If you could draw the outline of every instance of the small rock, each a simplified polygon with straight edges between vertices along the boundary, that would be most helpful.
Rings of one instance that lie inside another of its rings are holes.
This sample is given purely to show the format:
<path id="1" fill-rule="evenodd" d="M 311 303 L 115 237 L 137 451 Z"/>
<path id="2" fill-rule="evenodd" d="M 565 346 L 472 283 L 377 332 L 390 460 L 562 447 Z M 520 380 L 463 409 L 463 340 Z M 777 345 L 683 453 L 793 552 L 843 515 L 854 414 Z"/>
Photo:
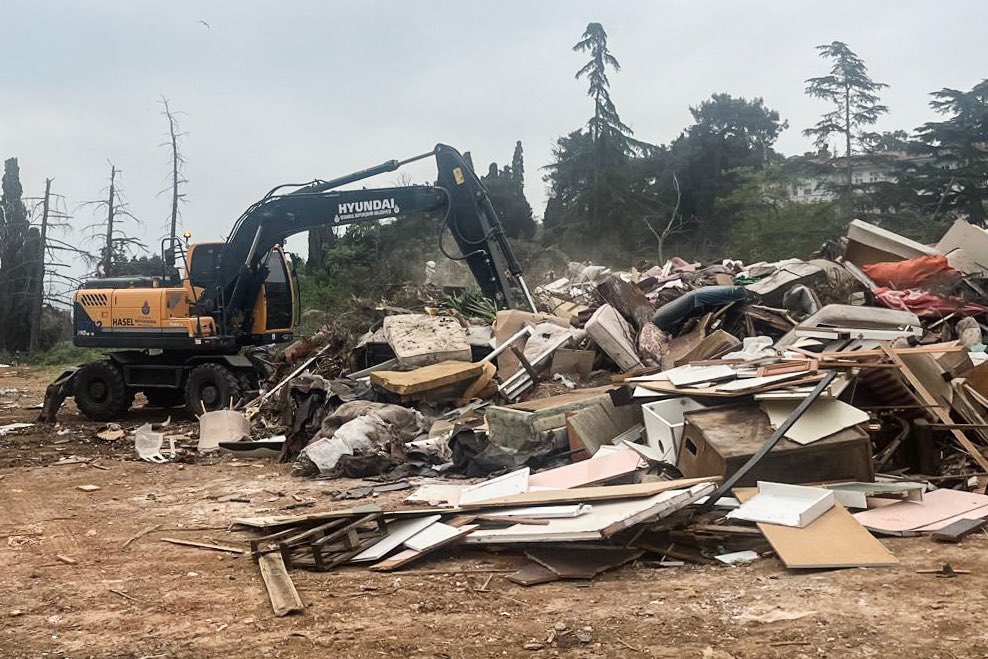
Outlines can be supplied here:
<path id="1" fill-rule="evenodd" d="M 543 649 L 543 644 L 539 642 L 534 641 L 530 641 L 523 645 L 523 649 L 533 651 L 537 651 Z"/>
<path id="2" fill-rule="evenodd" d="M 567 629 L 567 624 L 561 621 L 559 621 L 554 624 L 553 628 L 557 631 L 563 631 Z"/>
<path id="3" fill-rule="evenodd" d="M 17 617 L 23 615 L 23 611 L 18 609 L 14 609 L 10 611 L 8 615 L 11 617 Z"/>

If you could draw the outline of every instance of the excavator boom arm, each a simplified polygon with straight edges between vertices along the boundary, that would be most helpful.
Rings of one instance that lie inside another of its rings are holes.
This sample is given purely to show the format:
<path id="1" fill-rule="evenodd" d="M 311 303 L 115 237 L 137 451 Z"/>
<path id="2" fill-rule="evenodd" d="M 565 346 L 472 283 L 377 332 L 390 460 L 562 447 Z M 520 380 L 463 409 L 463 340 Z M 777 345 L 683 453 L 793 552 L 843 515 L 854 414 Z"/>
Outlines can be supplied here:
<path id="1" fill-rule="evenodd" d="M 278 187 L 241 216 L 221 252 L 216 265 L 215 290 L 206 292 L 221 312 L 219 320 L 226 331 L 236 331 L 236 324 L 243 321 L 264 279 L 263 263 L 268 251 L 291 235 L 319 228 L 431 213 L 437 215 L 456 240 L 461 256 L 455 257 L 466 262 L 483 293 L 501 307 L 535 307 L 532 299 L 487 193 L 464 157 L 451 147 L 438 144 L 433 152 L 403 161 L 389 161 L 381 165 L 327 182 L 318 181 L 284 194 L 274 194 Z M 402 165 L 432 155 L 436 157 L 439 177 L 435 185 L 417 185 L 355 190 L 336 190 L 332 188 L 396 169 Z"/>

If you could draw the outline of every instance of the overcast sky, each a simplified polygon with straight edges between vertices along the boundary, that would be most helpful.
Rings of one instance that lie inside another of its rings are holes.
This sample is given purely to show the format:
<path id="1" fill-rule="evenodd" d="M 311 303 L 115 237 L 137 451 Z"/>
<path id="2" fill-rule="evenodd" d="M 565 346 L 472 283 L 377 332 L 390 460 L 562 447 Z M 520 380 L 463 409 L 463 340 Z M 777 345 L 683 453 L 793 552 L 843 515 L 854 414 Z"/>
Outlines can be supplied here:
<path id="1" fill-rule="evenodd" d="M 875 79 L 890 84 L 883 98 L 891 110 L 879 129 L 912 128 L 931 118 L 928 92 L 947 86 L 967 89 L 988 75 L 988 3 L 981 1 L 655 1 L 356 1 L 90 1 L 6 0 L 0 20 L 0 157 L 19 157 L 26 194 L 40 194 L 45 177 L 55 177 L 54 189 L 67 196 L 69 209 L 102 193 L 111 161 L 122 170 L 121 183 L 134 213 L 145 222 L 144 238 L 156 246 L 169 212 L 169 198 L 156 194 L 168 185 L 168 152 L 160 147 L 166 126 L 158 99 L 164 95 L 181 114 L 188 182 L 184 223 L 198 241 L 224 238 L 242 210 L 276 184 L 326 178 L 429 150 L 438 141 L 472 152 L 477 169 L 510 161 L 515 140 L 523 140 L 526 159 L 526 193 L 539 217 L 546 198 L 540 167 L 548 163 L 554 139 L 583 125 L 592 111 L 584 82 L 573 77 L 587 57 L 571 50 L 589 21 L 602 22 L 623 71 L 611 75 L 612 96 L 622 117 L 643 141 L 666 144 L 690 122 L 689 108 L 715 92 L 762 98 L 791 123 L 776 147 L 790 155 L 810 148 L 800 133 L 828 107 L 803 95 L 804 79 L 826 71 L 813 46 L 837 39 L 847 42 L 867 63 Z M 417 183 L 434 179 L 432 165 L 409 172 Z M 79 226 L 92 220 L 90 211 L 75 210 Z M 392 185 L 396 176 L 386 174 L 373 184 Z M 289 245 L 304 253 L 304 239 Z"/>

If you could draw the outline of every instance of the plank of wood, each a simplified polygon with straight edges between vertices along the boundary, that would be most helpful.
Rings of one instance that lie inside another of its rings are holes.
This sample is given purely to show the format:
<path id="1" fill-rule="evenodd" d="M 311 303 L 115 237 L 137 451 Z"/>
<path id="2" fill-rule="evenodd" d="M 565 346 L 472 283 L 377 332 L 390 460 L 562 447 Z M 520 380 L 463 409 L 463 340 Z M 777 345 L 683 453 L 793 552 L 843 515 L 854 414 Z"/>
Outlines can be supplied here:
<path id="1" fill-rule="evenodd" d="M 269 597 L 274 613 L 280 617 L 304 611 L 304 605 L 286 568 L 280 552 L 272 552 L 256 557 Z"/>
<path id="2" fill-rule="evenodd" d="M 935 541 L 954 543 L 958 543 L 965 537 L 970 534 L 983 528 L 986 523 L 986 519 L 961 519 L 939 530 L 932 533 L 931 536 Z"/>
<path id="3" fill-rule="evenodd" d="M 840 504 L 836 503 L 832 508 L 806 527 L 801 528 L 762 523 L 756 524 L 785 565 L 791 569 L 810 569 L 860 567 L 878 567 L 899 565 L 899 560 L 875 538 Z M 742 503 L 757 494 L 757 488 L 735 488 L 734 493 Z"/>
<path id="4" fill-rule="evenodd" d="M 231 553 L 239 555 L 244 555 L 246 551 L 232 546 L 204 543 L 172 538 L 160 538 L 162 542 L 178 545 L 187 546 L 216 551 Z"/>
<path id="5" fill-rule="evenodd" d="M 899 368 L 902 374 L 915 390 L 921 402 L 929 406 L 929 410 L 943 423 L 948 425 L 953 423 L 949 413 L 930 392 L 896 352 L 886 343 L 882 343 L 882 349 L 885 353 Z M 952 427 L 951 433 L 964 449 L 982 469 L 988 471 L 988 460 L 966 436 L 962 431 Z"/>
<path id="6" fill-rule="evenodd" d="M 413 549 L 407 549 L 385 560 L 370 566 L 370 570 L 387 572 L 397 569 L 418 560 L 431 553 L 459 541 L 477 528 L 477 525 L 466 525 L 459 528 L 459 532 L 454 535 L 448 536 L 428 547 L 419 550 Z"/>
<path id="7" fill-rule="evenodd" d="M 573 489 L 529 492 L 475 503 L 463 508 L 488 508 L 575 503 L 649 497 L 669 490 L 684 489 L 703 483 L 713 483 L 721 481 L 719 476 L 704 477 L 623 485 L 587 487 Z"/>
<path id="8" fill-rule="evenodd" d="M 560 578 L 556 573 L 541 565 L 533 562 L 528 564 L 512 574 L 508 574 L 505 578 L 520 585 L 527 586 L 531 586 L 556 581 Z"/>

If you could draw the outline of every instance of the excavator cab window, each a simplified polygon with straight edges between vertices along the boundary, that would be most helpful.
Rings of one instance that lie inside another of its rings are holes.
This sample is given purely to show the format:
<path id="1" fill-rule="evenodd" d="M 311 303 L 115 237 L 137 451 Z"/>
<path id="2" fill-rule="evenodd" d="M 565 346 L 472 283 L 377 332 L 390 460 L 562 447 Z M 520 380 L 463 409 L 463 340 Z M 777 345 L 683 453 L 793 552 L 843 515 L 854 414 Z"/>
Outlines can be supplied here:
<path id="1" fill-rule="evenodd" d="M 264 284 L 267 314 L 265 326 L 269 329 L 291 329 L 294 315 L 293 310 L 293 294 L 284 256 L 280 249 L 272 249 L 268 254 L 266 265 L 267 273 Z"/>
<path id="2" fill-rule="evenodd" d="M 195 245 L 191 252 L 189 267 L 189 280 L 193 286 L 211 290 L 215 274 L 216 260 L 223 246 L 223 243 L 208 243 Z"/>

